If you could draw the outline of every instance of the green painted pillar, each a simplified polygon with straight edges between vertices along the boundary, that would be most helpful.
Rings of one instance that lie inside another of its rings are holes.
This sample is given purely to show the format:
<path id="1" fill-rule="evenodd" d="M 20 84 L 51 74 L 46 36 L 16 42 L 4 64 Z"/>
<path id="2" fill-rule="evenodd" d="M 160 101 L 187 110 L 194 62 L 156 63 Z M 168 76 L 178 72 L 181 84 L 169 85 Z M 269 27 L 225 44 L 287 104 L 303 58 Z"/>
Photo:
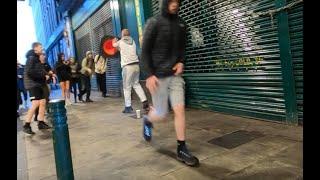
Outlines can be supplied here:
<path id="1" fill-rule="evenodd" d="M 277 15 L 278 25 L 278 31 L 280 51 L 280 55 L 282 74 L 284 93 L 285 104 L 286 114 L 286 121 L 289 123 L 294 124 L 298 124 L 298 116 L 296 96 L 295 84 L 293 68 L 293 64 L 291 52 L 290 41 L 289 30 L 288 15 L 286 10 L 282 10 L 284 11 L 280 11 Z M 286 0 L 276 0 L 276 8 L 280 8 L 286 5 Z"/>
<path id="2" fill-rule="evenodd" d="M 53 143 L 55 158 L 57 178 L 59 180 L 73 180 L 74 178 L 72 160 L 72 158 L 70 146 L 69 134 L 67 120 L 65 105 L 65 101 L 63 100 L 51 100 L 49 103 L 49 117 L 51 120 L 53 127 L 52 136 L 53 134 Z"/>

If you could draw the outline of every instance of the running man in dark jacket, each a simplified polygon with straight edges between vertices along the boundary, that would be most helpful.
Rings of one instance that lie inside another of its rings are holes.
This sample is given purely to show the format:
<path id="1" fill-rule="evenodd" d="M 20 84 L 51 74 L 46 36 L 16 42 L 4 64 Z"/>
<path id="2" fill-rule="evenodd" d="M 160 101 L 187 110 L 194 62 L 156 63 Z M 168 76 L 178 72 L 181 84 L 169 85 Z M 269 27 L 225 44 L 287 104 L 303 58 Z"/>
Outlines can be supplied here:
<path id="1" fill-rule="evenodd" d="M 39 106 L 38 125 L 38 129 L 46 129 L 50 128 L 44 121 L 45 110 L 46 106 L 45 92 L 43 90 L 43 86 L 46 86 L 46 81 L 50 79 L 50 77 L 45 70 L 39 59 L 39 56 L 42 52 L 42 47 L 41 43 L 36 42 L 32 44 L 32 50 L 28 51 L 26 55 L 27 60 L 24 73 L 24 79 L 25 87 L 28 91 L 29 89 L 31 103 L 32 101 L 31 107 L 28 111 L 25 122 L 25 124 L 23 127 L 23 131 L 28 134 L 35 134 L 32 130 L 30 125 L 32 118 L 36 110 Z"/>
<path id="2" fill-rule="evenodd" d="M 168 99 L 169 99 L 174 112 L 175 127 L 178 145 L 177 148 L 177 159 L 191 166 L 199 165 L 199 160 L 189 152 L 185 143 L 185 102 L 184 87 L 185 83 L 182 77 L 185 55 L 186 33 L 186 27 L 184 22 L 178 17 L 179 1 L 177 0 L 162 0 L 161 14 L 148 20 L 144 31 L 142 47 L 142 61 L 146 75 L 147 73 L 146 85 L 152 96 L 153 107 L 151 109 L 148 116 L 144 116 L 143 125 L 143 134 L 146 141 L 150 141 L 152 137 L 152 122 L 165 119 L 168 112 Z"/>

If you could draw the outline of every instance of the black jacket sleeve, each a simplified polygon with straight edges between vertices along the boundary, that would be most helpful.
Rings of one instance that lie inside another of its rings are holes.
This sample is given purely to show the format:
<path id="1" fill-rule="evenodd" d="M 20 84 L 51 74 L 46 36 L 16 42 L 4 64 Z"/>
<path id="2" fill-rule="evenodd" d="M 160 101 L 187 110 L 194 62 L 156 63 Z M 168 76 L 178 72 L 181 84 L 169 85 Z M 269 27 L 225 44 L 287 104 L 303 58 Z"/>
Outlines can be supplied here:
<path id="1" fill-rule="evenodd" d="M 181 30 L 181 35 L 179 44 L 178 57 L 178 62 L 184 63 L 185 59 L 185 51 L 187 40 L 187 30 L 186 25 L 181 19 L 181 24 L 183 24 L 184 25 Z"/>
<path id="2" fill-rule="evenodd" d="M 147 78 L 153 75 L 154 73 L 154 69 L 152 61 L 152 54 L 153 44 L 156 38 L 156 19 L 154 18 L 150 18 L 147 22 L 145 26 L 143 37 L 142 47 L 141 58 L 142 66 Z"/>

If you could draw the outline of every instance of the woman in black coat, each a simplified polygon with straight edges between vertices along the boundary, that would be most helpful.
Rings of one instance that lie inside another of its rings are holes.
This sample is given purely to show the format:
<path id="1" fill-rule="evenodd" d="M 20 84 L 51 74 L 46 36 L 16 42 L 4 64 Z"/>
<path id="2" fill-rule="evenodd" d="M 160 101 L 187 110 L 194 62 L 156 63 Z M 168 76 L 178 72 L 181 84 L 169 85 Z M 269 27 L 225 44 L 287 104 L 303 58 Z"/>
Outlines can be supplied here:
<path id="1" fill-rule="evenodd" d="M 70 96 L 70 87 L 71 73 L 71 69 L 69 65 L 70 62 L 69 61 L 65 61 L 65 57 L 64 53 L 59 53 L 58 56 L 58 60 L 56 64 L 55 71 L 56 69 L 56 75 L 57 75 L 59 80 L 62 93 L 62 96 L 65 101 L 66 105 L 71 105 Z"/>

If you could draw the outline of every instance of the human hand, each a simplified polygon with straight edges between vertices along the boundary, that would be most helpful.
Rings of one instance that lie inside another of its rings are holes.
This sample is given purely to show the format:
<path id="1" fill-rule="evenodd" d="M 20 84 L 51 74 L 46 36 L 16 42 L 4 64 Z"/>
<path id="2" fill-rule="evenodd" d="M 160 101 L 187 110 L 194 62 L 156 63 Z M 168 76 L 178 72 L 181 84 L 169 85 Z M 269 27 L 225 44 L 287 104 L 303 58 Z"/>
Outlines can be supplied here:
<path id="1" fill-rule="evenodd" d="M 179 75 L 182 74 L 184 66 L 184 64 L 179 62 L 180 63 L 178 63 L 172 68 L 175 72 L 174 76 L 175 75 Z"/>
<path id="2" fill-rule="evenodd" d="M 154 94 L 159 84 L 159 81 L 157 77 L 153 75 L 151 76 L 150 77 L 146 79 L 146 86 L 149 90 L 151 94 Z"/>

